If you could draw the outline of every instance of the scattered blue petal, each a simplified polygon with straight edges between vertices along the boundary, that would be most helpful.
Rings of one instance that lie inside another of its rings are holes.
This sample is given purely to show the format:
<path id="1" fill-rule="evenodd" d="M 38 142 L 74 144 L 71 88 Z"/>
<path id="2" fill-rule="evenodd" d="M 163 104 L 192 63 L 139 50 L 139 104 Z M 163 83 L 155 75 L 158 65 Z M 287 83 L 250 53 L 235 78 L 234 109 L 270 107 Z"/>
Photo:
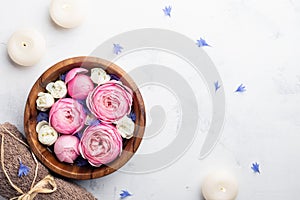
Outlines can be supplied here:
<path id="1" fill-rule="evenodd" d="M 166 16 L 167 16 L 171 17 L 171 13 L 172 7 L 170 6 L 165 6 L 165 9 L 164 7 L 163 11 L 165 15 Z"/>
<path id="2" fill-rule="evenodd" d="M 120 79 L 117 75 L 113 74 L 110 74 L 111 80 L 114 80 L 119 81 Z"/>
<path id="3" fill-rule="evenodd" d="M 82 132 L 78 132 L 73 135 L 75 136 L 80 140 L 82 137 L 83 133 Z"/>
<path id="4" fill-rule="evenodd" d="M 215 92 L 222 86 L 220 85 L 219 84 L 217 80 L 215 83 L 214 81 L 215 91 Z"/>
<path id="5" fill-rule="evenodd" d="M 132 111 L 129 115 L 129 116 L 132 120 L 133 121 L 135 122 L 136 120 L 136 114 Z"/>
<path id="6" fill-rule="evenodd" d="M 210 46 L 204 39 L 200 37 L 199 41 L 198 39 L 197 42 L 198 43 L 196 43 L 198 47 Z"/>
<path id="7" fill-rule="evenodd" d="M 246 91 L 245 87 L 242 83 L 235 91 L 236 92 L 240 92 L 241 93 Z"/>
<path id="8" fill-rule="evenodd" d="M 122 190 L 122 193 L 120 193 L 120 198 L 123 199 L 129 196 L 132 196 L 132 194 L 131 194 L 127 191 L 126 190 Z"/>
<path id="9" fill-rule="evenodd" d="M 77 99 L 77 100 L 81 105 L 86 106 L 86 101 L 85 100 L 81 100 Z"/>
<path id="10" fill-rule="evenodd" d="M 88 108 L 86 104 L 86 100 L 77 100 L 83 107 L 85 114 L 88 114 L 86 115 L 90 114 L 90 110 Z"/>
<path id="11" fill-rule="evenodd" d="M 117 55 L 122 52 L 123 47 L 121 46 L 119 45 L 121 44 L 113 44 L 113 53 Z"/>
<path id="12" fill-rule="evenodd" d="M 259 173 L 260 175 L 259 165 L 256 161 L 255 163 L 252 163 L 252 165 L 251 169 L 252 169 L 254 173 Z"/>
<path id="13" fill-rule="evenodd" d="M 45 112 L 39 112 L 36 119 L 37 121 L 37 123 L 41 121 L 47 121 L 48 123 L 49 119 L 49 114 Z"/>
<path id="14" fill-rule="evenodd" d="M 100 120 L 96 119 L 94 120 L 93 120 L 88 124 L 91 126 L 96 126 L 100 124 L 102 122 Z"/>
<path id="15" fill-rule="evenodd" d="M 64 74 L 60 74 L 59 77 L 60 80 L 65 81 L 66 75 L 66 73 L 62 73 Z"/>
<path id="16" fill-rule="evenodd" d="M 18 177 L 20 177 L 24 175 L 25 176 L 27 176 L 30 170 L 28 166 L 27 168 L 27 166 L 22 164 L 21 159 L 19 159 L 19 164 L 20 164 L 18 173 Z"/>
<path id="17" fill-rule="evenodd" d="M 77 166 L 81 167 L 84 166 L 89 165 L 88 160 L 84 159 L 83 157 L 79 156 L 74 162 Z"/>
<path id="18" fill-rule="evenodd" d="M 91 112 L 90 114 L 88 114 L 86 119 L 85 124 L 89 126 L 95 126 L 101 123 L 101 121 L 95 117 Z"/>

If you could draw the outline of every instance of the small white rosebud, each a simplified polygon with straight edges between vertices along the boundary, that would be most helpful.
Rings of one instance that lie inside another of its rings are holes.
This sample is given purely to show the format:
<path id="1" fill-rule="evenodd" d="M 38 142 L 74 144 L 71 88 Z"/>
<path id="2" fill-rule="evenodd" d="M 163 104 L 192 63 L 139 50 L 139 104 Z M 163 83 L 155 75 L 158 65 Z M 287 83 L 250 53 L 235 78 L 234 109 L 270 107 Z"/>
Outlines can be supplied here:
<path id="1" fill-rule="evenodd" d="M 38 139 L 41 143 L 45 145 L 50 146 L 53 144 L 54 144 L 58 137 L 58 133 L 50 126 L 49 126 L 48 122 L 44 121 L 42 121 L 38 123 L 36 127 L 36 130 L 38 134 Z"/>
<path id="2" fill-rule="evenodd" d="M 125 116 L 124 117 L 120 119 L 120 120 L 116 122 L 116 127 L 118 131 L 121 135 L 122 137 L 126 139 L 131 139 L 129 138 L 133 137 L 134 130 L 135 126 L 134 122 L 129 117 Z"/>
<path id="3" fill-rule="evenodd" d="M 54 99 L 53 96 L 48 93 L 39 92 L 38 95 L 38 97 L 36 101 L 37 109 L 41 111 L 45 111 L 49 109 L 54 103 Z"/>
<path id="4" fill-rule="evenodd" d="M 67 89 L 66 85 L 63 81 L 59 80 L 55 82 L 49 82 L 51 83 L 47 84 L 46 89 L 54 98 L 62 98 L 66 96 L 67 94 Z"/>
<path id="5" fill-rule="evenodd" d="M 47 121 L 43 120 L 44 121 L 40 121 L 36 126 L 36 132 L 38 133 L 42 126 L 46 125 L 50 125 L 49 124 Z"/>
<path id="6" fill-rule="evenodd" d="M 109 81 L 110 79 L 110 75 L 107 74 L 103 69 L 99 68 L 94 68 L 92 69 L 91 70 L 91 79 L 94 83 L 99 85 Z"/>

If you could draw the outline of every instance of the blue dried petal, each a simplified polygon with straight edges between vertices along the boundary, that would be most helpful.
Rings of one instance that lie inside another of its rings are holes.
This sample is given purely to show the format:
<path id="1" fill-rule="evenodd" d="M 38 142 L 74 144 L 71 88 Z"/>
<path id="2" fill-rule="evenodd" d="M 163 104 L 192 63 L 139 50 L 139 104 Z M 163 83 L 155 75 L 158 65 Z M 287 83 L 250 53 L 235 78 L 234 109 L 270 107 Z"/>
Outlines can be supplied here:
<path id="1" fill-rule="evenodd" d="M 68 73 L 62 73 L 64 74 L 60 74 L 59 77 L 60 80 L 65 81 L 66 75 Z"/>
<path id="2" fill-rule="evenodd" d="M 204 39 L 200 37 L 199 41 L 198 39 L 197 42 L 198 43 L 196 43 L 198 47 L 210 46 Z"/>
<path id="3" fill-rule="evenodd" d="M 163 11 L 165 15 L 166 16 L 167 16 L 171 17 L 171 13 L 172 7 L 170 6 L 165 6 L 165 9 L 164 7 Z"/>
<path id="4" fill-rule="evenodd" d="M 122 190 L 122 193 L 120 193 L 120 198 L 123 199 L 129 196 L 132 196 L 132 194 L 131 194 L 126 190 Z"/>
<path id="5" fill-rule="evenodd" d="M 117 75 L 113 74 L 110 74 L 111 80 L 114 80 L 119 81 L 120 79 Z"/>
<path id="6" fill-rule="evenodd" d="M 20 177 L 24 175 L 25 176 L 27 176 L 30 170 L 28 166 L 22 164 L 21 159 L 19 159 L 19 164 L 20 164 L 18 173 L 18 177 Z"/>
<path id="7" fill-rule="evenodd" d="M 221 86 L 221 84 L 220 86 L 217 80 L 214 84 L 215 88 L 215 93 Z"/>
<path id="8" fill-rule="evenodd" d="M 36 119 L 37 121 L 37 123 L 43 121 L 47 121 L 48 123 L 49 119 L 49 114 L 45 112 L 39 112 Z"/>
<path id="9" fill-rule="evenodd" d="M 254 173 L 259 173 L 260 175 L 259 165 L 256 161 L 255 163 L 252 163 L 252 165 L 251 169 L 252 169 Z"/>
<path id="10" fill-rule="evenodd" d="M 240 92 L 241 93 L 246 91 L 245 86 L 243 84 L 239 85 L 239 87 L 234 91 L 236 92 Z"/>
<path id="11" fill-rule="evenodd" d="M 136 120 L 136 114 L 132 111 L 129 115 L 129 116 L 132 120 L 133 121 L 135 122 Z"/>
<path id="12" fill-rule="evenodd" d="M 85 114 L 87 114 L 87 115 L 91 113 L 86 104 L 86 100 L 77 100 L 83 107 Z"/>
<path id="13" fill-rule="evenodd" d="M 78 132 L 73 135 L 75 136 L 80 140 L 82 137 L 83 133 L 82 132 Z"/>
<path id="14" fill-rule="evenodd" d="M 121 44 L 113 44 L 113 53 L 117 55 L 122 52 L 123 47 L 121 46 L 119 45 Z"/>
<path id="15" fill-rule="evenodd" d="M 83 157 L 79 156 L 74 162 L 77 166 L 81 167 L 84 166 L 89 165 L 88 160 L 84 159 Z"/>
<path id="16" fill-rule="evenodd" d="M 94 120 L 93 120 L 88 124 L 91 126 L 96 126 L 100 124 L 102 122 L 100 120 L 96 119 Z"/>

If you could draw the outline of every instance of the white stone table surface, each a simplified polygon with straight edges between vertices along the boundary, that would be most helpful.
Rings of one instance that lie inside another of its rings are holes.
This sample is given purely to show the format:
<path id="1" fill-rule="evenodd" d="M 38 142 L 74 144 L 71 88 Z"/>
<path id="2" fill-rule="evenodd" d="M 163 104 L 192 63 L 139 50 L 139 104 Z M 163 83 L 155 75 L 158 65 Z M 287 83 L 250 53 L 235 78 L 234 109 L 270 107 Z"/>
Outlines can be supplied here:
<path id="1" fill-rule="evenodd" d="M 46 69 L 57 62 L 66 58 L 83 55 L 89 55 L 98 45 L 116 35 L 128 31 L 141 28 L 159 28 L 171 30 L 184 35 L 196 41 L 202 36 L 211 46 L 203 49 L 213 61 L 222 79 L 226 98 L 226 116 L 221 138 L 209 156 L 201 160 L 199 155 L 210 121 L 209 114 L 200 115 L 200 131 L 190 147 L 183 156 L 171 165 L 155 172 L 138 174 L 117 172 L 103 178 L 77 182 L 102 200 L 117 200 L 122 189 L 126 189 L 133 193 L 132 200 L 160 200 L 165 199 L 180 200 L 184 199 L 195 200 L 200 199 L 200 187 L 204 177 L 209 171 L 217 169 L 231 169 L 238 179 L 240 188 L 237 200 L 296 200 L 300 195 L 299 187 L 300 169 L 300 63 L 299 59 L 300 45 L 300 0 L 220 0 L 188 0 L 184 1 L 160 0 L 112 0 L 108 1 L 88 0 L 89 10 L 87 19 L 82 26 L 70 30 L 59 28 L 50 20 L 48 10 L 50 1 L 31 0 L 25 1 L 14 0 L 1 1 L 0 9 L 0 122 L 11 122 L 23 131 L 23 115 L 26 98 L 34 82 Z M 45 37 L 47 44 L 46 54 L 37 65 L 30 67 L 16 66 L 7 56 L 7 42 L 12 32 L 25 27 L 38 29 Z M 145 87 L 141 89 L 148 111 L 161 98 L 161 102 L 170 101 L 170 110 L 166 128 L 155 138 L 145 139 L 140 148 L 140 153 L 154 151 L 167 145 L 174 136 L 178 122 L 174 97 L 165 91 L 159 95 L 160 88 Z M 204 100 L 198 105 L 205 110 L 203 105 L 210 105 L 205 92 L 195 92 L 196 96 Z M 149 57 L 159 63 L 169 64 L 176 68 L 176 61 L 166 61 L 164 56 Z M 135 60 L 134 56 L 129 56 L 127 61 L 125 57 L 117 63 L 128 71 L 130 67 L 128 60 Z M 254 174 L 251 169 L 252 162 L 260 163 L 261 174 Z M 233 92 L 241 82 L 246 86 L 247 91 L 241 94 Z M 172 6 L 171 17 L 164 16 L 162 9 L 168 5 Z M 148 114 L 148 125 L 152 122 Z M 197 80 L 192 75 L 190 81 Z"/>

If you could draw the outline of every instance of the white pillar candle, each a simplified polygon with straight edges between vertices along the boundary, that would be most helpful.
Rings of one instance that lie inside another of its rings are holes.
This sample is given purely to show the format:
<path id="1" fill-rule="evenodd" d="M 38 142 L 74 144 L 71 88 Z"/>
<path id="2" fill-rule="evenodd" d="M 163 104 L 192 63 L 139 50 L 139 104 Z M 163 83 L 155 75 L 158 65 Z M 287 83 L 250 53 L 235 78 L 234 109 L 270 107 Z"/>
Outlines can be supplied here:
<path id="1" fill-rule="evenodd" d="M 215 172 L 207 176 L 204 181 L 202 185 L 202 193 L 205 199 L 208 200 L 234 200 L 236 197 L 238 193 L 238 184 L 236 179 L 233 175 L 228 172 L 222 171 L 218 171 L 220 172 Z"/>
<path id="2" fill-rule="evenodd" d="M 31 66 L 37 63 L 41 58 L 44 54 L 46 49 L 46 43 L 44 38 L 43 35 L 38 32 L 39 31 L 33 30 L 28 29 L 26 30 L 20 30 L 13 33 L 8 42 L 7 48 L 8 54 L 13 61 L 18 64 L 24 66 Z"/>
<path id="3" fill-rule="evenodd" d="M 56 24 L 62 27 L 67 28 L 73 28 L 79 26 L 84 20 L 86 15 L 87 5 L 86 0 L 52 0 L 49 11 L 52 19 Z"/>

